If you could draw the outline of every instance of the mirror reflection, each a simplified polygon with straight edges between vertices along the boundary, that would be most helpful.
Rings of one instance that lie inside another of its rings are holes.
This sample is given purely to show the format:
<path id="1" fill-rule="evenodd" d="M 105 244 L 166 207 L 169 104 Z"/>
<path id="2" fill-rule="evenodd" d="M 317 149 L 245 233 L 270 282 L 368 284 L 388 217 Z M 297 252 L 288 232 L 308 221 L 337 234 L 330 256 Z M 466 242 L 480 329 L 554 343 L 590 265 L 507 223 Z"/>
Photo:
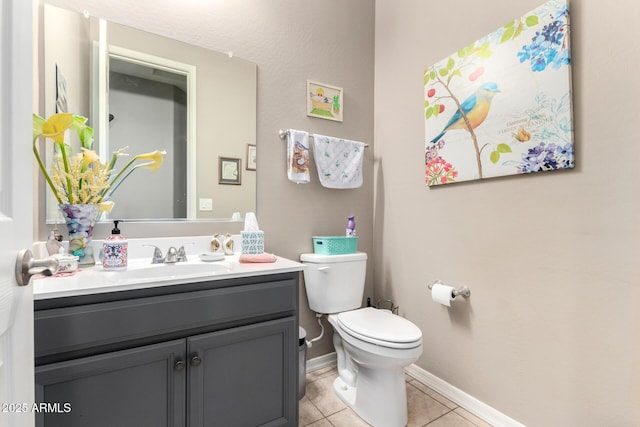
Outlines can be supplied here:
<path id="1" fill-rule="evenodd" d="M 187 101 L 190 96 L 186 81 L 196 77 L 159 66 L 155 63 L 136 61 L 132 54 L 128 57 L 109 54 L 107 144 L 98 144 L 103 158 L 115 150 L 125 149 L 132 154 L 152 152 L 158 150 L 168 152 L 163 166 L 151 175 L 144 170 L 130 176 L 126 184 L 120 187 L 114 197 L 116 202 L 110 214 L 111 218 L 187 218 L 188 209 L 194 209 L 187 200 L 189 159 L 188 152 L 193 148 L 191 139 L 196 135 L 188 133 L 189 122 Z M 141 194 L 139 189 L 151 184 L 156 191 L 148 191 Z M 134 146 L 136 151 L 130 151 Z"/>
<path id="2" fill-rule="evenodd" d="M 256 210 L 255 156 L 256 132 L 256 64 L 245 60 L 110 22 L 106 22 L 49 5 L 44 5 L 44 64 L 41 77 L 45 93 L 45 115 L 50 115 L 62 109 L 88 117 L 96 135 L 94 147 L 104 159 L 110 157 L 112 152 L 126 146 L 132 155 L 158 150 L 166 150 L 165 162 L 158 172 L 136 171 L 114 195 L 115 205 L 110 217 L 131 220 L 162 219 L 229 219 L 236 211 L 242 215 Z M 221 159 L 236 165 L 238 178 L 231 184 L 220 177 Z M 47 222 L 58 220 L 59 216 L 55 200 L 47 196 Z"/>

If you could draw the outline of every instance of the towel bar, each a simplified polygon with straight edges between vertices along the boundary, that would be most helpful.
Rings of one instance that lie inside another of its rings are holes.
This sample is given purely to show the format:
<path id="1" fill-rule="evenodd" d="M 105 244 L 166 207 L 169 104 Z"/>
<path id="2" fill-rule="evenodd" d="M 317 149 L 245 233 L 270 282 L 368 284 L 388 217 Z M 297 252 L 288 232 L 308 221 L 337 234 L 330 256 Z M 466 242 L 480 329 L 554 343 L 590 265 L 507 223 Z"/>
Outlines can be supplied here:
<path id="1" fill-rule="evenodd" d="M 289 130 L 288 129 L 284 130 L 282 129 L 280 130 L 279 131 L 279 137 L 282 139 L 286 139 L 289 134 Z M 367 143 L 364 144 L 365 148 L 369 147 L 369 144 L 365 144 Z M 310 133 L 309 137 L 312 138 L 312 136 Z"/>

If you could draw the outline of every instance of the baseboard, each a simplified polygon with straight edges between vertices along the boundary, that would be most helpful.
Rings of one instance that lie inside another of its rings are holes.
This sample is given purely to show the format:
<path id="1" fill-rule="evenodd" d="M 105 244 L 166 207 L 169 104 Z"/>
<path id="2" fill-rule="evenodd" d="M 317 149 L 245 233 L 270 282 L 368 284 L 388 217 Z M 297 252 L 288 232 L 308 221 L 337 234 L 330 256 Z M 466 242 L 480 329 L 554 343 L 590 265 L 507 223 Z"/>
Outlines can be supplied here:
<path id="1" fill-rule="evenodd" d="M 418 366 L 413 364 L 405 368 L 406 373 L 418 381 L 439 393 L 461 407 L 495 427 L 525 427 L 525 426 L 477 399 Z M 306 365 L 306 372 L 309 373 L 326 367 L 335 366 L 337 362 L 336 353 L 331 353 L 307 360 Z"/>
<path id="2" fill-rule="evenodd" d="M 514 420 L 500 412 L 432 374 L 416 365 L 413 364 L 404 369 L 410 376 L 439 393 L 461 407 L 495 427 L 525 427 L 524 425 Z"/>
<path id="3" fill-rule="evenodd" d="M 332 366 L 336 366 L 337 362 L 336 352 L 331 353 L 327 354 L 314 358 L 310 359 L 306 361 L 306 372 L 309 373 L 321 369 Z"/>

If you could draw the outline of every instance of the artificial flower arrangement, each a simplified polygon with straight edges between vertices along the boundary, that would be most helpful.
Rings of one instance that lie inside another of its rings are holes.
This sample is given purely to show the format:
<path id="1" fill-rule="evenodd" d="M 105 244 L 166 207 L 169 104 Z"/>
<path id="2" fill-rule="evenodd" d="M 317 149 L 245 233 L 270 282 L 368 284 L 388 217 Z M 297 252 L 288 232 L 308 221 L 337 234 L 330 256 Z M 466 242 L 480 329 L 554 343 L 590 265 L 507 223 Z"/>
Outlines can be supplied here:
<path id="1" fill-rule="evenodd" d="M 114 192 L 133 171 L 139 168 L 145 168 L 154 171 L 158 170 L 162 164 L 166 152 L 157 150 L 149 153 L 136 155 L 120 170 L 115 169 L 118 158 L 125 155 L 126 148 L 114 152 L 109 163 L 102 163 L 97 154 L 92 148 L 93 140 L 93 129 L 86 124 L 87 118 L 67 113 L 58 113 L 51 116 L 46 120 L 36 114 L 33 115 L 33 151 L 39 166 L 47 182 L 59 204 L 97 204 L 101 211 L 108 212 L 113 208 L 113 203 L 110 199 Z M 55 153 L 50 175 L 48 172 L 39 153 L 37 141 L 39 137 L 53 139 Z M 65 143 L 65 132 L 71 129 L 78 135 L 81 147 L 81 152 L 73 154 L 71 146 Z M 139 161 L 147 161 L 143 163 L 135 163 Z"/>

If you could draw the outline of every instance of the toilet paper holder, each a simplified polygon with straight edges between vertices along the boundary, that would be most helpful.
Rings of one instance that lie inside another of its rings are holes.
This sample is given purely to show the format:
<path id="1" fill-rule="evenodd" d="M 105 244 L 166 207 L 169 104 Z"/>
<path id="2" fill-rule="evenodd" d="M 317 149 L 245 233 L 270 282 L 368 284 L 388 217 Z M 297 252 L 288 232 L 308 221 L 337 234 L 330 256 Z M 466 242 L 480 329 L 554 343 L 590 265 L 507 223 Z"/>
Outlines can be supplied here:
<path id="1" fill-rule="evenodd" d="M 452 291 L 453 297 L 461 296 L 466 298 L 470 296 L 470 290 L 467 286 L 463 286 L 461 287 Z M 431 290 L 435 284 L 444 284 L 439 280 L 437 280 L 432 283 L 428 285 L 429 290 Z"/>

